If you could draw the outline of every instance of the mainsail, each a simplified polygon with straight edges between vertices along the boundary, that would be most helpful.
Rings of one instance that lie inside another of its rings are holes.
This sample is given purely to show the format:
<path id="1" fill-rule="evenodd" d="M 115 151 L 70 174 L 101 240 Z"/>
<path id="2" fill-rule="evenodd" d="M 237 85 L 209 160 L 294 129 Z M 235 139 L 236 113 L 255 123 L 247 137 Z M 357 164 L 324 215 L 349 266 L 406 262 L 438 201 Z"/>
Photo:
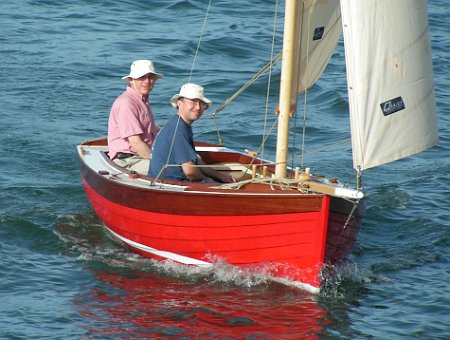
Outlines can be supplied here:
<path id="1" fill-rule="evenodd" d="M 375 1 L 341 0 L 341 8 L 345 48 L 351 122 L 353 157 L 354 167 L 362 170 L 397 160 L 422 151 L 438 143 L 437 118 L 433 84 L 431 50 L 429 36 L 427 0 L 381 0 Z"/>

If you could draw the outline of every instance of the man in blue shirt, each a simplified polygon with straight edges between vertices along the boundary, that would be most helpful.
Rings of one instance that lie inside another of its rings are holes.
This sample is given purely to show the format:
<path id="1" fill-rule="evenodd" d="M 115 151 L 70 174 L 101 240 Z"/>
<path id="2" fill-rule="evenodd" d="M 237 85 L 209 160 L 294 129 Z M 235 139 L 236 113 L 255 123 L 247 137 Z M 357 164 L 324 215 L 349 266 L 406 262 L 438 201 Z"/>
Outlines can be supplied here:
<path id="1" fill-rule="evenodd" d="M 204 96 L 204 90 L 202 86 L 191 83 L 182 85 L 180 92 L 172 97 L 171 102 L 172 106 L 179 109 L 177 114 L 171 117 L 158 134 L 153 145 L 152 158 L 150 165 L 149 175 L 153 177 L 172 179 L 182 181 L 201 181 L 206 182 L 210 179 L 219 182 L 235 182 L 233 177 L 210 168 L 196 166 L 202 164 L 195 151 L 193 134 L 191 125 L 202 116 L 203 112 L 211 105 L 211 101 Z"/>

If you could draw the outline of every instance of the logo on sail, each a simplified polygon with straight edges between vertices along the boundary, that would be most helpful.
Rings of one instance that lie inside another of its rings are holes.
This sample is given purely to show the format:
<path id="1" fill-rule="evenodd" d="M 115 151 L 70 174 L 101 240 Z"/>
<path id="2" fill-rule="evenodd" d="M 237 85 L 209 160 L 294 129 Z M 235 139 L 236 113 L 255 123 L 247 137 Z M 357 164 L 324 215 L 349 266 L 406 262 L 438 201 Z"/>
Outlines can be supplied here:
<path id="1" fill-rule="evenodd" d="M 313 36 L 313 41 L 317 40 L 322 39 L 324 32 L 325 28 L 323 27 L 318 27 L 316 28 L 315 28 Z"/>
<path id="2" fill-rule="evenodd" d="M 405 109 L 405 106 L 402 97 L 398 97 L 396 98 L 395 98 L 380 104 L 380 106 L 383 112 L 384 116 L 387 116 L 399 111 Z"/>

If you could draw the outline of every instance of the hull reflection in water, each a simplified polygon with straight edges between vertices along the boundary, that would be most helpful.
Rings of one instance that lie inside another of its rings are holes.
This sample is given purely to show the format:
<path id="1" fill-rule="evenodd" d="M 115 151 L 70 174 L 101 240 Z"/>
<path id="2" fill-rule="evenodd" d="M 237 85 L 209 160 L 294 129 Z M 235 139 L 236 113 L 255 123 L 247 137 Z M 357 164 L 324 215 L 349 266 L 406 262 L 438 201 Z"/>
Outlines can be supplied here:
<path id="1" fill-rule="evenodd" d="M 88 332 L 92 335 L 102 337 L 107 336 L 116 337 L 156 337 L 179 336 L 191 338 L 214 339 L 227 337 L 260 339 L 273 337 L 286 339 L 301 338 L 315 338 L 324 331 L 322 324 L 326 324 L 327 316 L 314 300 L 314 296 L 276 284 L 248 289 L 236 288 L 236 286 L 211 285 L 207 283 L 190 283 L 146 273 L 138 273 L 134 275 L 125 275 L 117 273 L 97 272 L 96 276 L 105 286 L 91 290 L 90 295 L 76 301 L 80 314 L 92 318 L 93 326 Z"/>

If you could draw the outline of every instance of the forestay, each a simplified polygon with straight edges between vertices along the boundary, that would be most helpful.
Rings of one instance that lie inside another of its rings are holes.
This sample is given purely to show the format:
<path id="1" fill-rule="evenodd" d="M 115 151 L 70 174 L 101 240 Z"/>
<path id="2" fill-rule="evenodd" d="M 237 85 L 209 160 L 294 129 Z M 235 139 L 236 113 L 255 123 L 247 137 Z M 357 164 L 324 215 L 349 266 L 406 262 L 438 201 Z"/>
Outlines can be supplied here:
<path id="1" fill-rule="evenodd" d="M 427 2 L 423 0 L 387 0 L 379 1 L 342 0 L 341 4 L 348 82 L 354 167 L 362 170 L 406 157 L 429 148 L 438 142 L 437 122 L 432 71 L 431 49 L 429 37 Z"/>

